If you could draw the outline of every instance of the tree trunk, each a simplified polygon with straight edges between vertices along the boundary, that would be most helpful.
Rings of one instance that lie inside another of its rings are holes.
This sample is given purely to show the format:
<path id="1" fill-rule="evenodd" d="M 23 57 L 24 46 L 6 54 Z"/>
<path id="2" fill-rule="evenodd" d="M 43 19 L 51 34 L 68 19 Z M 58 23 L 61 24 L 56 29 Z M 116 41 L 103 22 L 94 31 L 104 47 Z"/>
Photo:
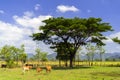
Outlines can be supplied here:
<path id="1" fill-rule="evenodd" d="M 79 65 L 80 58 L 78 53 L 78 55 L 78 67 Z"/>
<path id="2" fill-rule="evenodd" d="M 59 58 L 59 67 L 61 67 L 61 60 Z"/>
<path id="3" fill-rule="evenodd" d="M 67 61 L 66 59 L 65 63 L 65 67 L 67 67 L 68 66 Z"/>
<path id="4" fill-rule="evenodd" d="M 100 66 L 102 66 L 102 54 L 100 52 Z"/>
<path id="5" fill-rule="evenodd" d="M 91 66 L 91 64 L 90 55 L 87 55 L 88 63 L 89 66 Z"/>
<path id="6" fill-rule="evenodd" d="M 73 64 L 74 54 L 71 54 L 70 57 L 70 67 L 73 67 Z"/>
<path id="7" fill-rule="evenodd" d="M 72 64 L 73 59 L 71 57 L 70 62 L 70 67 L 73 67 L 73 62 Z"/>
<path id="8" fill-rule="evenodd" d="M 102 63 L 102 54 L 100 52 L 100 60 Z"/>

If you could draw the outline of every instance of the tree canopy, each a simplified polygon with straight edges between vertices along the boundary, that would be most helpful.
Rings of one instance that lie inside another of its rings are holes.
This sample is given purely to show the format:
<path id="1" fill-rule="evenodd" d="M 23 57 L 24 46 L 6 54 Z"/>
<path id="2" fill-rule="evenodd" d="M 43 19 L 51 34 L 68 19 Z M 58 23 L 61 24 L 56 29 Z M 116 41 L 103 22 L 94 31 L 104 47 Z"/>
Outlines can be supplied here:
<path id="1" fill-rule="evenodd" d="M 38 60 L 38 65 L 40 62 L 41 60 L 42 62 L 45 61 L 47 61 L 47 54 L 49 53 L 43 52 L 38 48 L 37 47 L 35 51 L 36 53 L 33 58 L 36 60 Z"/>
<path id="2" fill-rule="evenodd" d="M 2 60 L 6 61 L 8 67 L 13 67 L 15 61 L 17 61 L 17 65 L 18 63 L 18 61 L 21 60 L 23 62 L 25 62 L 27 57 L 27 55 L 24 50 L 24 45 L 21 46 L 21 48 L 17 48 L 14 46 L 6 45 L 2 47 L 0 51 L 0 57 L 2 57 Z"/>
<path id="3" fill-rule="evenodd" d="M 102 19 L 100 18 L 96 18 L 92 17 L 88 18 L 77 18 L 79 17 L 71 18 L 67 18 L 60 17 L 56 18 L 52 18 L 42 21 L 46 24 L 44 26 L 40 26 L 40 29 L 38 30 L 42 30 L 42 33 L 34 33 L 32 36 L 33 40 L 43 41 L 43 42 L 47 44 L 51 44 L 52 47 L 58 49 L 61 47 L 56 47 L 59 45 L 62 43 L 63 43 L 65 47 L 63 50 L 62 48 L 60 49 L 64 51 L 60 54 L 67 54 L 65 53 L 66 51 L 68 56 L 69 56 L 70 63 L 70 67 L 74 66 L 73 65 L 72 62 L 78 49 L 81 45 L 85 45 L 89 42 L 91 42 L 95 43 L 99 45 L 105 45 L 102 41 L 102 40 L 107 39 L 102 33 L 104 32 L 111 31 L 112 31 L 112 27 L 107 23 L 102 22 Z"/>

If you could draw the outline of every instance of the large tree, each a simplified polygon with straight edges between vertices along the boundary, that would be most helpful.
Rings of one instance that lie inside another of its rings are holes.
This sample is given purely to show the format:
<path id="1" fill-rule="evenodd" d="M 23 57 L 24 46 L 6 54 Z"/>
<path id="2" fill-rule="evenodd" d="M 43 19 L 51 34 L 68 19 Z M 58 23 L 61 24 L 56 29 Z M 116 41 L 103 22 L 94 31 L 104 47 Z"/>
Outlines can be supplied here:
<path id="1" fill-rule="evenodd" d="M 59 17 L 57 18 L 52 18 L 42 21 L 46 24 L 44 26 L 40 26 L 40 30 L 42 30 L 42 32 L 40 33 L 34 33 L 32 36 L 33 40 L 36 40 L 46 42 L 44 43 L 49 44 L 53 46 L 59 45 L 61 43 L 65 43 L 63 44 L 67 47 L 65 49 L 69 57 L 70 63 L 70 67 L 74 66 L 73 65 L 73 63 L 72 63 L 74 59 L 76 52 L 81 45 L 85 45 L 88 42 L 93 42 L 97 44 L 103 44 L 101 45 L 105 44 L 101 41 L 104 39 L 106 39 L 104 35 L 101 33 L 106 32 L 112 30 L 112 27 L 108 24 L 110 23 L 104 23 L 101 18 L 95 18 L 91 17 L 87 19 L 85 18 L 76 18 L 78 17 L 72 18 L 67 18 Z"/>
<path id="2" fill-rule="evenodd" d="M 61 66 L 61 60 L 65 62 L 65 63 L 66 68 L 68 64 L 67 63 L 69 59 L 69 55 L 67 54 L 69 54 L 69 50 L 67 50 L 67 48 L 65 44 L 61 42 L 62 43 L 60 43 L 56 46 L 55 46 L 57 54 L 56 58 L 59 59 L 59 66 Z"/>

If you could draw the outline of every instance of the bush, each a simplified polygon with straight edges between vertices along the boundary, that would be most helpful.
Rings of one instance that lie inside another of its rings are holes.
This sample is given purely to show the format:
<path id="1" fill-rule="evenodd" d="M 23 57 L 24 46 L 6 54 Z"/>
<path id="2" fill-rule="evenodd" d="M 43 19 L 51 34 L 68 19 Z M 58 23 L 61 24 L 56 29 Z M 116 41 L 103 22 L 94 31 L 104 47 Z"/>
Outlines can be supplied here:
<path id="1" fill-rule="evenodd" d="M 12 61 L 8 61 L 7 63 L 7 67 L 10 68 L 14 68 L 16 66 L 14 62 L 15 61 L 10 60 Z"/>

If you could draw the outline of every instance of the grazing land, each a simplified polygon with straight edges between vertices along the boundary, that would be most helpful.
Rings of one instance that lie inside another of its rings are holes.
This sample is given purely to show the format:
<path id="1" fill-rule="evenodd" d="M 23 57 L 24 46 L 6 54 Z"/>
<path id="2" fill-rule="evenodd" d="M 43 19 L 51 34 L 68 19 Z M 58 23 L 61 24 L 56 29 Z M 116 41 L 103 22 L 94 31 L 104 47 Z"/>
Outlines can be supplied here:
<path id="1" fill-rule="evenodd" d="M 26 72 L 23 75 L 22 70 L 22 68 L 14 68 L 10 69 L 6 68 L 0 68 L 0 80 L 120 80 L 120 67 L 102 67 L 98 66 L 90 67 L 84 67 L 80 66 L 82 67 L 71 68 L 73 69 L 67 68 L 57 68 L 51 69 L 53 70 L 49 73 L 46 73 L 45 69 L 43 69 L 41 73 L 37 73 L 36 70 L 32 69 L 30 71 Z"/>

